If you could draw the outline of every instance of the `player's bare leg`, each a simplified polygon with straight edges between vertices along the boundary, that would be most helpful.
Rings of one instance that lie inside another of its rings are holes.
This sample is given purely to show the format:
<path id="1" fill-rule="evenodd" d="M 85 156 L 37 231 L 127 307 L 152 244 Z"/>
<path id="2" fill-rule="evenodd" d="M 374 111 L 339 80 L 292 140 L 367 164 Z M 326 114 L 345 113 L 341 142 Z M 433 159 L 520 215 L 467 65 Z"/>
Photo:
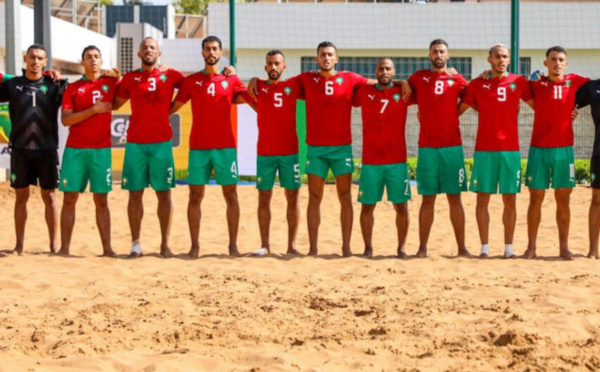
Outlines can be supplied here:
<path id="1" fill-rule="evenodd" d="M 310 246 L 308 256 L 314 256 L 318 254 L 318 234 L 320 222 L 320 206 L 324 191 L 325 179 L 312 174 L 308 174 L 309 200 L 307 210 L 307 218 L 309 241 Z"/>
<path id="2" fill-rule="evenodd" d="M 418 251 L 416 256 L 419 258 L 423 258 L 427 257 L 427 247 L 428 241 L 430 234 L 431 229 L 434 219 L 434 209 L 436 197 L 438 195 L 423 195 L 419 215 L 419 234 L 420 242 Z"/>
<path id="3" fill-rule="evenodd" d="M 79 196 L 79 192 L 65 192 L 64 195 L 60 218 L 61 242 L 61 247 L 57 255 L 69 256 L 70 252 L 70 244 L 76 216 L 76 204 Z"/>
<path id="4" fill-rule="evenodd" d="M 144 212 L 143 203 L 143 197 L 144 189 L 137 191 L 129 191 L 128 208 L 127 208 L 129 224 L 131 233 L 132 241 L 135 245 L 136 241 L 139 245 L 141 226 L 142 220 Z M 132 251 L 129 256 L 131 258 L 135 258 L 140 256 L 143 254 L 140 252 L 136 252 Z"/>
<path id="5" fill-rule="evenodd" d="M 600 230 L 600 189 L 592 189 L 592 198 L 589 211 L 589 239 L 590 243 L 589 252 L 587 256 L 588 258 L 592 258 L 599 259 L 599 254 L 598 245 Z"/>
<path id="6" fill-rule="evenodd" d="M 372 258 L 373 253 L 372 240 L 372 234 L 374 223 L 374 211 L 376 207 L 376 204 L 362 204 L 360 218 L 360 222 L 361 230 L 365 247 L 364 250 L 363 256 L 368 258 Z"/>
<path id="7" fill-rule="evenodd" d="M 513 253 L 512 247 L 517 216 L 516 205 L 516 194 L 504 194 L 502 195 L 504 207 L 503 214 L 504 235 L 505 245 L 505 249 L 504 258 L 516 258 L 516 254 Z"/>
<path id="8" fill-rule="evenodd" d="M 407 203 L 396 203 L 398 204 L 393 204 L 396 211 L 396 223 L 398 238 L 398 243 L 397 254 L 399 258 L 403 259 L 407 257 L 405 249 L 406 240 L 409 226 L 409 216 L 408 207 Z"/>
<path id="9" fill-rule="evenodd" d="M 490 219 L 488 210 L 491 194 L 482 192 L 477 192 L 476 207 L 476 217 L 479 233 L 481 244 L 482 245 L 481 252 L 479 256 L 481 258 L 489 258 L 489 223 Z"/>
<path id="10" fill-rule="evenodd" d="M 57 248 L 58 244 L 59 214 L 58 207 L 56 200 L 56 189 L 46 190 L 42 189 L 41 192 L 42 199 L 45 206 L 45 218 L 49 234 L 50 246 L 50 253 L 56 253 Z"/>
<path id="11" fill-rule="evenodd" d="M 188 254 L 193 259 L 198 258 L 200 249 L 199 240 L 199 236 L 201 220 L 201 205 L 204 195 L 205 189 L 205 185 L 189 185 L 189 197 L 187 213 L 188 218 L 188 222 L 191 240 L 191 248 Z"/>
<path id="12" fill-rule="evenodd" d="M 240 214 L 240 210 L 237 192 L 237 184 L 222 186 L 223 195 L 227 205 L 227 218 L 229 237 L 229 256 L 240 256 L 237 246 L 237 238 L 239 226 Z"/>
<path id="13" fill-rule="evenodd" d="M 545 194 L 545 190 L 530 189 L 529 188 L 530 198 L 527 216 L 528 238 L 528 246 L 523 256 L 526 259 L 532 259 L 537 257 L 536 252 L 536 244 L 538 231 L 541 219 L 541 209 Z"/>
<path id="14" fill-rule="evenodd" d="M 574 260 L 573 256 L 569 250 L 568 244 L 570 221 L 570 195 L 572 191 L 572 188 L 560 188 L 555 190 L 555 198 L 557 206 L 556 213 L 556 217 L 559 233 L 559 245 L 560 247 L 559 256 L 566 260 Z"/>
<path id="15" fill-rule="evenodd" d="M 108 193 L 94 193 L 93 198 L 95 205 L 96 222 L 99 232 L 103 248 L 103 252 L 102 256 L 107 257 L 116 257 L 117 255 L 113 250 L 111 244 L 111 228 L 110 213 L 108 205 Z"/>
<path id="16" fill-rule="evenodd" d="M 285 189 L 285 194 L 287 201 L 287 211 L 286 216 L 288 224 L 288 243 L 287 254 L 299 255 L 300 254 L 297 250 L 295 245 L 298 229 L 300 218 L 299 189 L 295 189 L 291 190 Z"/>
<path id="17" fill-rule="evenodd" d="M 14 252 L 20 255 L 23 253 L 25 227 L 27 219 L 27 202 L 29 198 L 30 192 L 29 186 L 28 187 L 14 189 L 16 194 L 14 210 L 15 229 L 16 237 L 16 244 L 14 250 Z"/>
<path id="18" fill-rule="evenodd" d="M 259 190 L 259 198 L 258 209 L 257 213 L 258 215 L 259 229 L 261 238 L 261 247 L 266 249 L 268 253 L 271 253 L 270 249 L 269 234 L 271 215 L 270 204 L 272 196 L 272 190 Z"/>
<path id="19" fill-rule="evenodd" d="M 340 213 L 340 217 L 342 232 L 342 253 L 343 257 L 348 257 L 352 256 L 350 245 L 350 243 L 353 221 L 353 211 L 351 191 L 352 179 L 352 173 L 346 173 L 348 174 L 343 174 L 336 177 L 336 188 L 341 208 Z"/>
<path id="20" fill-rule="evenodd" d="M 158 199 L 157 214 L 159 221 L 161 233 L 161 238 L 160 255 L 165 258 L 170 258 L 174 256 L 170 249 L 168 245 L 168 240 L 170 232 L 171 223 L 172 219 L 172 208 L 171 193 L 170 188 L 169 190 L 159 191 L 155 191 Z"/>
<path id="21" fill-rule="evenodd" d="M 457 256 L 460 256 L 472 258 L 473 257 L 467 249 L 465 243 L 465 215 L 464 210 L 461 199 L 461 194 L 460 193 L 456 194 L 447 194 L 447 199 L 449 204 L 450 214 L 450 218 L 453 228 L 457 244 Z"/>

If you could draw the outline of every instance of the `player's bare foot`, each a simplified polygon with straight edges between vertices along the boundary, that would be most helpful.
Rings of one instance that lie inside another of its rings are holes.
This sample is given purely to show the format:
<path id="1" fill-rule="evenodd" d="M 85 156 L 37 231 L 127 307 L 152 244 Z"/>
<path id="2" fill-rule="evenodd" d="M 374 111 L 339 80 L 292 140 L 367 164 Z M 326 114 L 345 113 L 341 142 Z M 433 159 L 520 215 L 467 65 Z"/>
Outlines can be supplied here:
<path id="1" fill-rule="evenodd" d="M 14 248 L 13 253 L 14 253 L 20 256 L 21 255 L 23 254 L 23 248 L 22 246 L 18 246 Z"/>
<path id="2" fill-rule="evenodd" d="M 143 254 L 142 252 L 132 251 L 128 256 L 128 258 L 133 259 L 138 258 L 143 256 Z"/>
<path id="3" fill-rule="evenodd" d="M 292 255 L 299 256 L 302 254 L 299 251 L 294 248 L 288 248 L 287 253 L 286 251 L 286 255 Z"/>
<path id="4" fill-rule="evenodd" d="M 108 249 L 103 250 L 103 254 L 100 256 L 103 257 L 116 258 L 117 256 L 116 252 L 115 252 L 110 248 Z"/>
<path id="5" fill-rule="evenodd" d="M 399 249 L 398 248 L 397 253 L 398 258 L 403 259 L 407 258 L 407 254 L 403 249 Z"/>
<path id="6" fill-rule="evenodd" d="M 233 257 L 239 257 L 240 255 L 239 251 L 238 251 L 237 247 L 229 247 L 229 255 Z"/>
<path id="7" fill-rule="evenodd" d="M 486 259 L 490 257 L 489 256 L 487 253 L 480 253 L 478 257 L 478 258 L 482 259 Z"/>
<path id="8" fill-rule="evenodd" d="M 463 257 L 470 258 L 474 258 L 474 257 L 466 248 L 462 248 L 458 250 L 457 257 Z"/>
<path id="9" fill-rule="evenodd" d="M 57 252 L 55 247 L 51 246 L 50 249 L 50 253 L 52 254 L 56 254 Z"/>
<path id="10" fill-rule="evenodd" d="M 503 258 L 508 259 L 516 259 L 517 257 L 518 256 L 514 253 L 509 253 L 505 252 L 503 256 Z"/>
<path id="11" fill-rule="evenodd" d="M 318 250 L 316 248 L 312 249 L 312 247 L 309 251 L 308 256 L 317 256 L 318 254 Z"/>
<path id="12" fill-rule="evenodd" d="M 365 248 L 363 255 L 364 257 L 368 258 L 372 258 L 373 254 L 373 249 L 371 248 Z"/>
<path id="13" fill-rule="evenodd" d="M 523 255 L 522 258 L 527 259 L 533 259 L 537 258 L 537 257 L 535 249 L 528 248 Z"/>
<path id="14" fill-rule="evenodd" d="M 162 247 L 159 254 L 164 258 L 170 258 L 174 257 L 174 255 L 170 249 L 171 248 L 166 247 Z"/>
<path id="15" fill-rule="evenodd" d="M 574 260 L 574 258 L 568 248 L 561 248 L 560 250 L 559 257 L 560 257 L 566 260 Z"/>
<path id="16" fill-rule="evenodd" d="M 188 253 L 188 254 L 191 259 L 195 259 L 199 257 L 199 247 L 192 247 Z"/>
<path id="17" fill-rule="evenodd" d="M 594 251 L 590 250 L 587 256 L 587 258 L 594 259 L 600 259 L 600 257 L 598 251 Z"/>
<path id="18" fill-rule="evenodd" d="M 56 254 L 60 256 L 68 256 L 70 255 L 70 251 L 69 248 L 62 247 Z"/>
<path id="19" fill-rule="evenodd" d="M 427 248 L 425 247 L 420 247 L 416 255 L 417 258 L 427 258 L 428 256 L 427 252 Z"/>
<path id="20" fill-rule="evenodd" d="M 352 252 L 351 252 L 350 248 L 342 248 L 342 256 L 345 257 L 350 257 L 352 256 Z"/>

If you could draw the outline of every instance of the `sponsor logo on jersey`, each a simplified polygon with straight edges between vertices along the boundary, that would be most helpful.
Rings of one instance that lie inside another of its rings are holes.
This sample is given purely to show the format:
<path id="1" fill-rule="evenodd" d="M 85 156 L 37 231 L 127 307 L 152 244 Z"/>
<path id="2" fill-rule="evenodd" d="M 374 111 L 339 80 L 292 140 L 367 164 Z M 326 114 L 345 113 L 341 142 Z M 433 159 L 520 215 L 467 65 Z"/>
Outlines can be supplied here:
<path id="1" fill-rule="evenodd" d="M 486 86 L 484 83 L 483 88 L 490 90 L 488 89 L 491 89 L 491 84 L 487 84 Z"/>
<path id="2" fill-rule="evenodd" d="M 545 81 L 541 82 L 541 85 L 545 85 L 543 86 L 548 87 L 548 83 Z"/>
<path id="3" fill-rule="evenodd" d="M 424 79 L 428 84 L 431 78 L 429 77 L 423 77 L 423 81 Z"/>
<path id="4" fill-rule="evenodd" d="M 23 90 L 23 86 L 16 86 L 16 89 L 22 92 Z"/>
<path id="5" fill-rule="evenodd" d="M 85 93 L 85 87 L 82 87 L 78 89 L 78 92 L 83 93 Z"/>
<path id="6" fill-rule="evenodd" d="M 375 95 L 368 94 L 367 96 L 373 101 L 375 99 Z"/>
<path id="7" fill-rule="evenodd" d="M 201 88 L 203 85 L 203 81 L 196 81 L 195 84 L 200 86 Z"/>
<path id="8" fill-rule="evenodd" d="M 109 91 L 109 89 L 108 85 L 104 84 L 106 85 L 102 85 L 102 88 L 101 86 L 102 91 L 107 92 Z"/>
<path id="9" fill-rule="evenodd" d="M 285 94 L 287 95 L 291 94 L 292 90 L 290 87 L 285 87 L 284 90 Z"/>
<path id="10" fill-rule="evenodd" d="M 134 77 L 134 80 L 140 82 L 141 82 L 141 77 Z"/>
<path id="11" fill-rule="evenodd" d="M 335 78 L 337 79 L 335 80 L 338 85 L 339 85 L 343 84 L 343 80 L 344 81 L 342 77 L 337 77 L 339 78 Z"/>
<path id="12" fill-rule="evenodd" d="M 45 94 L 48 92 L 48 87 L 45 85 L 41 85 L 40 87 L 40 91 Z"/>
<path id="13" fill-rule="evenodd" d="M 509 88 L 514 91 L 516 89 L 516 85 L 515 83 L 511 83 L 510 85 L 509 83 Z"/>
<path id="14" fill-rule="evenodd" d="M 221 85 L 224 89 L 227 89 L 229 84 L 228 83 L 227 81 L 223 81 L 222 80 Z"/>
<path id="15" fill-rule="evenodd" d="M 161 81 L 165 82 L 167 79 L 167 75 L 165 74 L 161 74 L 159 78 Z"/>
<path id="16" fill-rule="evenodd" d="M 452 79 L 448 79 L 447 81 L 449 86 L 452 87 L 454 84 L 454 80 Z"/>
<path id="17" fill-rule="evenodd" d="M 400 94 L 397 93 L 393 95 L 393 99 L 397 102 L 399 101 L 401 97 L 400 98 Z"/>

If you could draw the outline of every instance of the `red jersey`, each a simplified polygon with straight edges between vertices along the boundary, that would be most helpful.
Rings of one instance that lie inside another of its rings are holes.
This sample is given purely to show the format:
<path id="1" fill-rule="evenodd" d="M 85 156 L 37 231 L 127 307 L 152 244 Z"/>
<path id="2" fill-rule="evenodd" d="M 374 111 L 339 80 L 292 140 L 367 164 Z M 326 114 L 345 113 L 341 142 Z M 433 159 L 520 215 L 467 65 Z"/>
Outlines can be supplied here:
<path id="1" fill-rule="evenodd" d="M 501 79 L 491 78 L 487 80 L 480 78 L 475 79 L 470 82 L 462 102 L 478 110 L 478 127 L 475 151 L 519 151 L 518 120 L 520 100 L 527 101 L 532 99 L 527 79 L 519 75 L 509 74 Z"/>
<path id="2" fill-rule="evenodd" d="M 530 82 L 532 92 L 534 100 L 534 107 L 535 111 L 531 146 L 540 147 L 560 147 L 573 146 L 574 140 L 572 121 L 572 113 L 575 107 L 575 96 L 578 89 L 590 79 L 574 74 L 566 74 L 562 81 L 554 82 L 548 79 L 548 77 L 543 77 L 538 81 Z"/>
<path id="3" fill-rule="evenodd" d="M 363 150 L 362 163 L 367 164 L 383 164 L 406 163 L 407 159 L 407 154 L 405 138 L 405 130 L 408 105 L 415 103 L 412 99 L 407 103 L 402 100 L 402 89 L 396 85 L 388 89 L 381 89 L 378 85 L 373 86 L 364 86 L 358 89 L 354 96 L 354 106 L 362 106 Z"/>
<path id="4" fill-rule="evenodd" d="M 67 86 L 66 90 L 62 98 L 62 108 L 63 112 L 69 110 L 75 113 L 89 109 L 99 101 L 112 103 L 116 92 L 117 80 L 112 77 L 103 77 L 93 80 L 88 80 L 84 75 L 81 79 Z M 69 133 L 66 146 L 74 148 L 104 148 L 111 147 L 111 122 L 112 116 L 110 112 L 96 114 L 84 120 L 69 127 Z"/>
<path id="5" fill-rule="evenodd" d="M 466 80 L 461 74 L 452 75 L 434 72 L 428 69 L 424 69 L 416 72 L 409 77 L 408 81 L 412 87 L 414 96 L 418 105 L 420 126 L 418 147 L 431 147 L 436 148 L 462 145 L 461 135 L 459 126 L 458 107 L 459 99 L 463 97 L 467 86 Z"/>
<path id="6" fill-rule="evenodd" d="M 295 78 L 283 80 L 274 85 L 267 81 L 258 81 L 258 89 L 257 100 L 258 140 L 258 155 L 265 156 L 298 154 L 298 139 L 296 127 L 296 103 L 297 99 L 301 99 L 301 88 Z"/>
<path id="7" fill-rule="evenodd" d="M 318 71 L 301 73 L 297 78 L 302 87 L 306 102 L 306 144 L 314 146 L 334 146 L 352 144 L 351 127 L 351 114 L 353 94 L 358 87 L 367 84 L 367 78 L 352 72 L 338 71 L 331 77 L 325 78 Z"/>
<path id="8" fill-rule="evenodd" d="M 190 137 L 190 149 L 203 149 L 236 148 L 236 143 L 231 118 L 231 107 L 234 96 L 240 93 L 246 92 L 246 88 L 237 76 L 227 77 L 222 74 L 207 74 L 204 70 L 186 77 L 176 98 L 178 102 L 187 103 L 191 98 L 192 112 L 192 127 Z"/>
<path id="9" fill-rule="evenodd" d="M 172 130 L 169 119 L 169 113 L 174 90 L 179 88 L 185 77 L 178 71 L 171 69 L 163 72 L 156 68 L 150 72 L 142 69 L 133 71 L 126 74 L 119 85 L 117 96 L 121 98 L 131 98 L 131 115 L 127 133 L 127 141 L 135 143 L 155 143 L 169 141 L 172 137 Z"/>

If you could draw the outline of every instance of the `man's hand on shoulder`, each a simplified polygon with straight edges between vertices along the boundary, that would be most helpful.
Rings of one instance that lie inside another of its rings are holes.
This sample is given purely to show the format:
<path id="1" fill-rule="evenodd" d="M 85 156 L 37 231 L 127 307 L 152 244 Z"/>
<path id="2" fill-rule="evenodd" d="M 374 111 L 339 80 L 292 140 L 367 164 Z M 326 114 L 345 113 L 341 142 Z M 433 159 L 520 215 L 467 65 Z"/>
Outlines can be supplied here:
<path id="1" fill-rule="evenodd" d="M 231 66 L 226 66 L 223 70 L 223 75 L 227 77 L 232 77 L 237 75 L 237 71 L 236 71 L 235 67 Z"/>

